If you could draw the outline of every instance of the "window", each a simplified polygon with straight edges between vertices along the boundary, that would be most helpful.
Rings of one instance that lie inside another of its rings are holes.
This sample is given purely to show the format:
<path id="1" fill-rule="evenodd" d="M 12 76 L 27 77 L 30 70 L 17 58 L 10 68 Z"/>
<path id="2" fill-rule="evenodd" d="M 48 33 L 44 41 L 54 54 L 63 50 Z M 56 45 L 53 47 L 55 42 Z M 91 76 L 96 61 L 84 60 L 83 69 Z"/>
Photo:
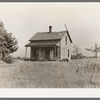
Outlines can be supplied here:
<path id="1" fill-rule="evenodd" d="M 69 56 L 69 48 L 68 50 L 68 58 Z"/>
<path id="2" fill-rule="evenodd" d="M 58 51 L 57 53 L 58 49 L 56 46 L 56 57 L 58 57 Z"/>
<path id="3" fill-rule="evenodd" d="M 65 44 L 67 44 L 67 36 L 65 36 Z"/>
<path id="4" fill-rule="evenodd" d="M 35 58 L 36 56 L 36 48 L 32 48 L 32 54 Z"/>
<path id="5" fill-rule="evenodd" d="M 54 50 L 54 56 L 57 57 L 58 57 L 58 47 L 55 47 Z"/>

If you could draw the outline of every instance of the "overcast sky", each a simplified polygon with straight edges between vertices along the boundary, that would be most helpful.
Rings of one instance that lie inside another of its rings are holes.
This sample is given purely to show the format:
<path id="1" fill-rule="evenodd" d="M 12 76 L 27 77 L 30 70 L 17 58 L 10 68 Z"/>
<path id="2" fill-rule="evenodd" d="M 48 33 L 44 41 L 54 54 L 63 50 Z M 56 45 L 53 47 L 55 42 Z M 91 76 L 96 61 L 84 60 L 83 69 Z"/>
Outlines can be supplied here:
<path id="1" fill-rule="evenodd" d="M 91 47 L 95 44 L 93 43 L 98 43 L 100 46 L 100 3 L 0 3 L 0 20 L 2 20 L 8 32 L 12 32 L 15 37 L 17 38 L 18 42 L 19 48 L 17 52 L 12 55 L 15 56 L 20 56 L 24 57 L 25 55 L 25 44 L 29 43 L 29 39 L 37 32 L 47 32 L 48 30 L 49 25 L 52 25 L 53 29 L 51 30 L 56 31 L 61 31 L 65 30 L 64 24 L 66 24 L 73 41 L 73 43 L 79 46 L 82 50 L 84 55 L 89 55 L 93 54 L 85 50 L 86 47 Z"/>

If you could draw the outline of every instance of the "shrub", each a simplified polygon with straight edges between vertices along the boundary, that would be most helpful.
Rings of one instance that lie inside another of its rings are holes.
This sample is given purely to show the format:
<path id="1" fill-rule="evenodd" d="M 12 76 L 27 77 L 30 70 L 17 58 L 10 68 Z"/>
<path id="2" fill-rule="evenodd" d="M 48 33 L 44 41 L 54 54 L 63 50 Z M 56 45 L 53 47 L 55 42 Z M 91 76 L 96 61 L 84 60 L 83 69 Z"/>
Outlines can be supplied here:
<path id="1" fill-rule="evenodd" d="M 10 63 L 14 63 L 14 58 L 12 56 L 8 55 L 9 56 L 6 56 L 3 60 L 7 63 L 12 64 Z"/>
<path id="2" fill-rule="evenodd" d="M 71 55 L 71 59 L 84 59 L 86 57 L 81 54 L 83 53 L 80 53 L 76 55 Z"/>
<path id="3" fill-rule="evenodd" d="M 70 60 L 67 58 L 63 58 L 65 59 L 60 60 L 60 62 L 65 61 L 69 62 Z"/>
<path id="4" fill-rule="evenodd" d="M 21 57 L 19 56 L 17 57 L 15 58 L 17 59 L 21 59 Z"/>
<path id="5" fill-rule="evenodd" d="M 27 58 L 23 57 L 17 56 L 19 57 L 15 57 L 15 59 L 20 60 L 25 60 Z"/>

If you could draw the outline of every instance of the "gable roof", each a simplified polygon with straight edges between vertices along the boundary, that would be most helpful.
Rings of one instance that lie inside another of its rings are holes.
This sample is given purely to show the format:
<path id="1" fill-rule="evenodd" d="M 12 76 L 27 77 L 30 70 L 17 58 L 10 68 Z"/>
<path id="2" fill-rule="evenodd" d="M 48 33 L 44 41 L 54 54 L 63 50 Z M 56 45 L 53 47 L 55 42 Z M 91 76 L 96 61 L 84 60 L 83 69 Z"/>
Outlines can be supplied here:
<path id="1" fill-rule="evenodd" d="M 63 37 L 66 32 L 72 44 L 71 36 L 70 38 L 70 36 L 68 32 L 69 31 L 62 31 L 60 32 L 50 32 L 52 33 L 46 32 L 39 32 L 34 35 L 29 41 L 33 41 L 46 40 L 59 40 Z"/>

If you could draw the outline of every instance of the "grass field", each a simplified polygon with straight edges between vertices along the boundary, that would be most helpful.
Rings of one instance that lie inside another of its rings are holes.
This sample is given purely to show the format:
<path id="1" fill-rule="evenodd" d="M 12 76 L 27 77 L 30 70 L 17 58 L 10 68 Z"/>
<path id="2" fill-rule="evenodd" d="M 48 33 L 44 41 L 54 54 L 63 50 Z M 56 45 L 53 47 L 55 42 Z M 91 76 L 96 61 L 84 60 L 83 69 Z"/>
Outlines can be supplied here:
<path id="1" fill-rule="evenodd" d="M 44 62 L 38 61 L 34 62 L 28 61 L 24 61 L 18 60 L 14 63 L 12 64 L 8 64 L 1 62 L 0 63 L 0 88 L 96 88 L 100 87 L 100 59 L 82 59 L 78 60 L 74 60 L 70 62 L 66 62 L 48 61 Z"/>

